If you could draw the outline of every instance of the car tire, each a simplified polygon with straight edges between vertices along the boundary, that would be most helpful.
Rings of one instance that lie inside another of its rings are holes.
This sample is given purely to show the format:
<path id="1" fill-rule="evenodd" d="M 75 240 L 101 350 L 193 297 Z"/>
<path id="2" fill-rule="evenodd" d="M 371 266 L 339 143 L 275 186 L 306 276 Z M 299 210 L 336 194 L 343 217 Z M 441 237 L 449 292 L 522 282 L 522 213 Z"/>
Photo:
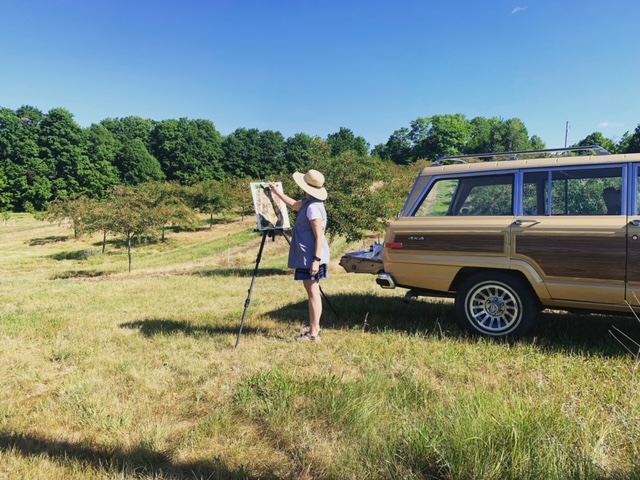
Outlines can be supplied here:
<path id="1" fill-rule="evenodd" d="M 501 337 L 518 338 L 524 336 L 529 333 L 535 324 L 539 310 L 539 301 L 527 283 L 516 276 L 500 272 L 483 272 L 470 277 L 463 282 L 457 293 L 455 301 L 456 316 L 461 327 L 482 336 L 501 338 Z"/>

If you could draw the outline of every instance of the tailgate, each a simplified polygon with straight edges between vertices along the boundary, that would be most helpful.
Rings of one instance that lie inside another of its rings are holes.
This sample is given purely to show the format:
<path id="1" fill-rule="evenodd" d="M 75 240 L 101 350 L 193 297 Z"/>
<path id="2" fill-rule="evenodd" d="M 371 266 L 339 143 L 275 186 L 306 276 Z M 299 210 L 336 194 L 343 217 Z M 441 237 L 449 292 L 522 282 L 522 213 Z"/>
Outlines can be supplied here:
<path id="1" fill-rule="evenodd" d="M 358 273 L 377 274 L 384 272 L 384 268 L 381 256 L 382 248 L 382 244 L 373 244 L 369 251 L 352 252 L 348 253 L 341 257 L 339 264 L 348 272 Z"/>

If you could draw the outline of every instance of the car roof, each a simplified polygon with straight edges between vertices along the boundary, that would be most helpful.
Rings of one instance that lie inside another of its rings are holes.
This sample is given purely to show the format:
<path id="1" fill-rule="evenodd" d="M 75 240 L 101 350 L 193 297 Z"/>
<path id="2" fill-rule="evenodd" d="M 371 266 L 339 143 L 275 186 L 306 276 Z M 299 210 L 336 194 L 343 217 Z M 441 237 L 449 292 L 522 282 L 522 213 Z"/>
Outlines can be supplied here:
<path id="1" fill-rule="evenodd" d="M 465 163 L 444 164 L 436 162 L 430 166 L 424 168 L 421 173 L 422 176 L 428 176 L 469 172 L 497 171 L 506 170 L 555 167 L 560 166 L 594 166 L 630 162 L 640 162 L 640 153 L 632 154 L 619 154 L 576 156 L 547 157 L 511 160 L 495 161 L 480 161 Z M 458 157 L 446 157 L 449 158 L 460 158 Z"/>

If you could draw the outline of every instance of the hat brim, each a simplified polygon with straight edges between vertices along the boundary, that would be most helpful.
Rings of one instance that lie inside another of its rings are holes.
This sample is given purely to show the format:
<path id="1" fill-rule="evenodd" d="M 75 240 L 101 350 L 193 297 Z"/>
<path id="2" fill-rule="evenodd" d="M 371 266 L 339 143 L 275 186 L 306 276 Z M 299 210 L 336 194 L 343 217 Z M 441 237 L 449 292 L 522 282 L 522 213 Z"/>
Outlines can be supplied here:
<path id="1" fill-rule="evenodd" d="M 304 174 L 296 171 L 293 175 L 293 178 L 296 183 L 302 190 L 310 195 L 315 198 L 322 201 L 326 200 L 327 196 L 327 190 L 323 187 L 319 188 L 308 185 L 304 180 Z"/>

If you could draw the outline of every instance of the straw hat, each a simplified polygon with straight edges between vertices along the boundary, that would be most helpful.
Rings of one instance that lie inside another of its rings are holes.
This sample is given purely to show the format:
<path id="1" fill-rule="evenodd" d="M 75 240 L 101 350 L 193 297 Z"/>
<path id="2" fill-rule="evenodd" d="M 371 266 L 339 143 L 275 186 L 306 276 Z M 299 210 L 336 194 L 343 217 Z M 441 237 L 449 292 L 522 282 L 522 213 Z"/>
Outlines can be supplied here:
<path id="1" fill-rule="evenodd" d="M 324 201 L 327 197 L 327 192 L 323 185 L 324 185 L 324 177 L 318 170 L 311 169 L 305 174 L 296 171 L 293 175 L 293 179 L 302 190 L 319 200 Z"/>

